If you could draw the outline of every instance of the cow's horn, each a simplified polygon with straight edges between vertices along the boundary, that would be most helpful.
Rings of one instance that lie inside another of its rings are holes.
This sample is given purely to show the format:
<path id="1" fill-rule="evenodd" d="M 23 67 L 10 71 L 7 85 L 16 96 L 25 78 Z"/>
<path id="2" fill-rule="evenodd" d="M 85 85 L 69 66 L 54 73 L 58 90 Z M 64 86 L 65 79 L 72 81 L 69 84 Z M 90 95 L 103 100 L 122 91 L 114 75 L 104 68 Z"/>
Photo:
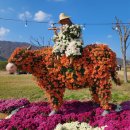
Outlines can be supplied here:
<path id="1" fill-rule="evenodd" d="M 27 50 L 31 50 L 32 46 L 33 45 L 31 45 L 27 47 Z"/>

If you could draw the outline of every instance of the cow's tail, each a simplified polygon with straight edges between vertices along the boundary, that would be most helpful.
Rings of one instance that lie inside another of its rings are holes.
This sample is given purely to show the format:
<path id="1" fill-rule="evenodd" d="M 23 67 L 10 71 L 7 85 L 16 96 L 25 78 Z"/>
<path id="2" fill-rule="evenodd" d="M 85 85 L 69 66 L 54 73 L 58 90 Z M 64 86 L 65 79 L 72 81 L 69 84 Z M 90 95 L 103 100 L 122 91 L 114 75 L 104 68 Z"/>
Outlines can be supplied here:
<path id="1" fill-rule="evenodd" d="M 121 85 L 121 82 L 118 76 L 118 73 L 116 71 L 115 69 L 115 71 L 111 71 L 111 75 L 112 79 L 116 85 Z"/>

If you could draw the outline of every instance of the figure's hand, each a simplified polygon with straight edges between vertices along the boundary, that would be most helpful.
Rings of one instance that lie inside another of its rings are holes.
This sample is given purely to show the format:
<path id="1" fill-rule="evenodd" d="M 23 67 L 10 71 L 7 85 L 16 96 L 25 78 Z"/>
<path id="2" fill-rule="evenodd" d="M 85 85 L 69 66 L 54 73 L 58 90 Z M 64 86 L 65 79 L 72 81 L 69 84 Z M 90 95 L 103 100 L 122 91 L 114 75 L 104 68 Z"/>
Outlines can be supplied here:
<path id="1" fill-rule="evenodd" d="M 60 29 L 55 27 L 54 27 L 52 28 L 48 28 L 48 30 L 52 30 L 56 31 Z"/>
<path id="2" fill-rule="evenodd" d="M 48 30 L 53 30 L 55 35 L 58 35 L 57 30 L 59 30 L 59 28 L 54 27 L 52 28 L 48 28 Z"/>

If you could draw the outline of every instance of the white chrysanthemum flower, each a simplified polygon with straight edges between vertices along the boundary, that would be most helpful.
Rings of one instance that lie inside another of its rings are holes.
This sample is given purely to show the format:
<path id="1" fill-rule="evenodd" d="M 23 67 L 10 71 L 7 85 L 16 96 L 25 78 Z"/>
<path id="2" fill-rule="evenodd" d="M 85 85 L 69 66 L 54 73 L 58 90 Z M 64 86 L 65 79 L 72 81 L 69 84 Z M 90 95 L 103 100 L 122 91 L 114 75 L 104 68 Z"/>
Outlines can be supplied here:
<path id="1" fill-rule="evenodd" d="M 77 46 L 82 46 L 83 42 L 82 39 L 76 39 Z"/>
<path id="2" fill-rule="evenodd" d="M 60 53 L 63 53 L 64 51 L 66 46 L 61 44 L 60 47 Z"/>
<path id="3" fill-rule="evenodd" d="M 82 122 L 80 126 L 80 129 L 82 130 L 86 130 L 87 128 L 87 130 L 92 127 L 88 124 L 84 122 Z"/>
<path id="4" fill-rule="evenodd" d="M 63 130 L 63 125 L 62 124 L 58 124 L 54 130 Z"/>
<path id="5" fill-rule="evenodd" d="M 55 53 L 60 52 L 60 47 L 58 41 L 53 47 L 53 52 Z"/>
<path id="6" fill-rule="evenodd" d="M 78 40 L 78 42 L 75 40 L 74 40 L 70 42 L 66 49 L 65 53 L 67 57 L 72 56 L 81 55 L 80 49 L 79 45 L 80 47 L 82 43 L 81 44 Z"/>
<path id="7" fill-rule="evenodd" d="M 68 130 L 79 130 L 77 129 L 81 126 L 80 125 L 78 121 L 70 123 L 65 123 L 64 127 Z"/>
<path id="8" fill-rule="evenodd" d="M 63 34 L 62 34 L 63 33 L 59 32 L 58 36 L 60 40 L 61 38 Z"/>
<path id="9" fill-rule="evenodd" d="M 64 125 L 58 124 L 54 130 L 104 130 L 105 128 L 106 127 L 108 126 L 103 126 L 100 128 L 101 127 L 96 127 L 94 128 L 87 123 L 85 122 L 79 123 L 77 120 L 76 122 L 66 123 L 62 124 Z"/>
<path id="10" fill-rule="evenodd" d="M 65 39 L 67 37 L 64 35 L 62 35 L 62 38 Z"/>

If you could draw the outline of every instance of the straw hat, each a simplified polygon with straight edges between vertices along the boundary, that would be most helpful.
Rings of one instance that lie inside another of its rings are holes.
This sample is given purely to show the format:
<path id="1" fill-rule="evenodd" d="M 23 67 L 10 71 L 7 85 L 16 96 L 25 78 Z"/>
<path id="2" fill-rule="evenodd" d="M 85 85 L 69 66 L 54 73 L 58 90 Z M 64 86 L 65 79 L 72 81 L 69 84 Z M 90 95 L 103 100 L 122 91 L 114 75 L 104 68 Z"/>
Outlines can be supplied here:
<path id="1" fill-rule="evenodd" d="M 60 13 L 59 18 L 59 24 L 60 22 L 60 21 L 66 19 L 71 17 L 64 14 L 65 13 Z"/>

